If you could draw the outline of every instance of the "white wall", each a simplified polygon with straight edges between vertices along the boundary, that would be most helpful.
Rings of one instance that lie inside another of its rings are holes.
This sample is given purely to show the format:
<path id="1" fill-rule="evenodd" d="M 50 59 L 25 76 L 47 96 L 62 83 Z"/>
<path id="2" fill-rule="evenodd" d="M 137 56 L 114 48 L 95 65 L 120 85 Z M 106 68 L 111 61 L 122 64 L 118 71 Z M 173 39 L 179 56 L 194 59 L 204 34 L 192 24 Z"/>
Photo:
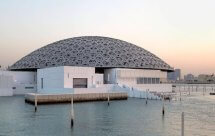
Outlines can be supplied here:
<path id="1" fill-rule="evenodd" d="M 154 70 L 140 69 L 117 69 L 117 77 L 120 78 L 130 78 L 145 77 L 154 77 L 164 79 L 168 78 L 167 77 L 167 72 L 162 71 L 158 70 Z"/>
<path id="2" fill-rule="evenodd" d="M 166 79 L 167 77 L 167 72 L 165 72 L 158 70 L 154 70 L 132 69 L 125 69 L 121 68 L 107 69 L 104 70 L 104 75 L 102 74 L 96 74 L 95 72 L 95 68 L 91 67 L 82 67 L 66 66 L 64 66 L 59 67 L 54 67 L 42 69 L 39 69 L 37 73 L 37 78 L 38 76 L 37 83 L 37 87 L 39 92 L 62 92 L 65 90 L 69 89 L 74 91 L 73 86 L 73 79 L 76 78 L 87 78 L 87 88 L 95 88 L 103 84 L 103 78 L 110 84 L 120 84 L 136 88 L 140 90 L 144 90 L 145 91 L 146 89 L 153 92 L 159 92 L 163 91 L 168 92 L 172 91 L 172 85 L 170 84 L 137 84 L 137 78 L 140 77 L 158 78 L 162 79 Z M 41 78 L 43 78 L 43 89 L 41 89 Z M 83 90 L 88 90 L 86 89 L 80 89 Z"/>
<path id="3" fill-rule="evenodd" d="M 64 88 L 73 88 L 73 78 L 87 78 L 87 88 L 91 88 L 96 87 L 97 84 L 103 84 L 103 74 L 96 74 L 95 72 L 95 68 L 93 67 L 77 67 L 65 66 L 64 69 Z"/>
<path id="4" fill-rule="evenodd" d="M 6 89 L 11 95 L 11 89 L 13 94 L 14 95 L 23 94 L 33 92 L 36 90 L 36 72 L 32 72 L 18 71 L 0 71 L 0 76 L 4 76 L 5 80 L 3 81 L 1 81 L 0 88 L 4 88 L 4 93 Z M 10 77 L 10 84 L 9 81 L 7 79 L 5 77 Z M 6 88 L 4 87 L 5 85 L 7 86 Z M 3 82 L 6 81 L 8 81 L 8 82 Z M 1 93 L 0 95 L 1 97 Z"/>
<path id="5" fill-rule="evenodd" d="M 131 69 L 119 68 L 115 68 L 113 69 L 109 69 L 105 70 L 105 74 L 104 77 L 106 81 L 108 80 L 108 76 L 109 74 L 109 79 L 110 81 L 108 83 L 125 85 L 130 87 L 134 87 L 134 88 L 145 91 L 146 89 L 153 92 L 171 92 L 172 90 L 172 85 L 170 84 L 137 84 L 137 78 L 141 77 L 152 78 L 159 78 L 161 82 L 165 82 L 167 78 L 167 72 L 158 70 L 154 70 L 138 69 Z"/>
<path id="6" fill-rule="evenodd" d="M 13 81 L 20 84 L 35 84 L 36 82 L 36 77 L 37 79 L 36 74 L 36 72 L 32 72 L 18 71 L 1 71 L 0 74 L 11 76 L 13 77 Z"/>
<path id="7" fill-rule="evenodd" d="M 38 92 L 45 92 L 50 93 L 55 92 L 53 93 L 62 92 L 73 91 L 73 78 L 87 78 L 87 88 L 95 88 L 97 84 L 103 84 L 103 74 L 95 74 L 95 68 L 91 67 L 82 67 L 66 66 L 62 66 L 60 67 L 55 67 L 40 69 L 38 69 L 37 74 L 38 79 L 37 80 L 38 85 L 37 83 Z M 43 90 L 41 87 L 41 78 L 43 78 Z"/>
<path id="8" fill-rule="evenodd" d="M 117 72 L 116 68 L 112 68 L 114 69 L 105 69 L 104 72 L 104 79 L 105 83 L 110 84 L 115 84 L 116 82 L 116 77 L 117 79 L 116 74 L 116 70 Z"/>
<path id="9" fill-rule="evenodd" d="M 40 92 L 47 92 L 53 90 L 53 91 L 55 90 L 59 90 L 63 88 L 64 88 L 64 67 L 52 67 L 50 68 L 38 69 L 37 72 L 37 91 Z M 43 89 L 42 86 L 41 79 L 43 79 Z"/>
<path id="10" fill-rule="evenodd" d="M 162 71 L 158 70 L 154 70 L 138 69 L 132 69 L 118 68 L 114 68 L 112 69 L 105 69 L 104 76 L 105 81 L 110 81 L 107 83 L 119 83 L 132 84 L 130 85 L 136 84 L 136 79 L 139 77 L 157 78 L 158 78 L 162 80 L 166 80 L 167 78 L 167 72 Z"/>
<path id="11" fill-rule="evenodd" d="M 94 81 L 94 85 L 96 85 L 96 87 L 100 85 L 104 84 L 104 74 L 94 74 L 94 78 L 95 76 Z"/>
<path id="12" fill-rule="evenodd" d="M 95 68 L 91 67 L 77 67 L 65 66 L 64 69 L 64 88 L 73 88 L 73 78 L 87 78 L 87 84 L 88 84 L 87 88 L 91 88 L 93 85 L 95 81 L 95 76 L 94 78 L 95 72 Z"/>
<path id="13" fill-rule="evenodd" d="M 37 89 L 36 85 L 37 83 L 37 74 L 36 72 L 32 72 L 18 71 L 9 71 L 9 72 L 13 77 L 14 82 L 13 87 L 14 87 L 13 91 L 13 95 L 23 95 L 23 94 L 35 92 Z"/>
<path id="14" fill-rule="evenodd" d="M 13 94 L 12 85 L 13 87 L 13 77 L 12 76 L 4 75 L 0 75 L 0 96 L 12 96 Z"/>

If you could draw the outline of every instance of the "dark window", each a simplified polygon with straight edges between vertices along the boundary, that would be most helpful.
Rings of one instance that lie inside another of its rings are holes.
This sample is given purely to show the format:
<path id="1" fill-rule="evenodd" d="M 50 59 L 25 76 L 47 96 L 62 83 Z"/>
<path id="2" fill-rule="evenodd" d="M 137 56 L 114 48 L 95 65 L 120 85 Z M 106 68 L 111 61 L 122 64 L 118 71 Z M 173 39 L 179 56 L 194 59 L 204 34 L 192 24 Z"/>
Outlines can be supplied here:
<path id="1" fill-rule="evenodd" d="M 151 78 L 148 78 L 148 84 L 151 84 Z"/>
<path id="2" fill-rule="evenodd" d="M 148 84 L 148 82 L 147 78 L 144 78 L 144 84 Z"/>
<path id="3" fill-rule="evenodd" d="M 156 78 L 156 84 L 159 84 L 160 83 L 160 79 L 158 78 Z"/>
<path id="4" fill-rule="evenodd" d="M 34 89 L 34 87 L 25 87 L 25 89 Z"/>
<path id="5" fill-rule="evenodd" d="M 156 84 L 156 79 L 154 78 L 152 78 L 152 84 Z"/>
<path id="6" fill-rule="evenodd" d="M 143 84 L 143 78 L 137 78 L 137 84 Z"/>
<path id="7" fill-rule="evenodd" d="M 43 78 L 41 78 L 41 89 L 43 89 Z"/>
<path id="8" fill-rule="evenodd" d="M 73 78 L 73 88 L 87 88 L 87 78 Z"/>
<path id="9" fill-rule="evenodd" d="M 137 84 L 159 84 L 160 83 L 160 79 L 158 78 L 144 78 L 140 77 L 136 79 Z"/>

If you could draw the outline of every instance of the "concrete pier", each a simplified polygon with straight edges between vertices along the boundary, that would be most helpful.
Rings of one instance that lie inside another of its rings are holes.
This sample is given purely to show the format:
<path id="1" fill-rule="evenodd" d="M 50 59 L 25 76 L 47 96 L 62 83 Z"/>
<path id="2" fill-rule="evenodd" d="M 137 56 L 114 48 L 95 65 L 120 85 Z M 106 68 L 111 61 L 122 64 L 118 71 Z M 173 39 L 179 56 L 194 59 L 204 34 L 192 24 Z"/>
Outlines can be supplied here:
<path id="1" fill-rule="evenodd" d="M 32 104 L 35 104 L 35 98 L 37 98 L 37 104 L 60 103 L 70 103 L 71 101 L 71 97 L 73 97 L 73 101 L 76 102 L 96 101 L 107 101 L 108 94 L 110 100 L 127 100 L 128 96 L 129 95 L 125 92 L 110 92 L 108 93 L 98 93 L 80 94 L 41 94 L 29 93 L 25 95 L 25 102 Z"/>

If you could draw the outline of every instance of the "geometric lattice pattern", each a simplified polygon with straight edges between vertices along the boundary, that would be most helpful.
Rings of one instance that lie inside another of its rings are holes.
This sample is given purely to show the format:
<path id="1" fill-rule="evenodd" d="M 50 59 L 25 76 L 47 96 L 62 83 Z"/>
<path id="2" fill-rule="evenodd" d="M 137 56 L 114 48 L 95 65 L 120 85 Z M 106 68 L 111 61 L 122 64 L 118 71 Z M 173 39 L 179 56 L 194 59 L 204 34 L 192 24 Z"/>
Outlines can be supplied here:
<path id="1" fill-rule="evenodd" d="M 43 47 L 35 51 L 24 57 L 9 68 L 12 70 L 27 70 L 43 68 L 47 67 L 60 66 L 81 66 L 94 67 L 117 68 L 134 68 L 155 69 L 166 70 L 168 71 L 173 69 L 158 57 L 146 50 L 133 44 L 120 40 L 106 37 L 92 36 L 84 36 L 82 37 L 76 37 L 59 41 L 53 43 Z"/>

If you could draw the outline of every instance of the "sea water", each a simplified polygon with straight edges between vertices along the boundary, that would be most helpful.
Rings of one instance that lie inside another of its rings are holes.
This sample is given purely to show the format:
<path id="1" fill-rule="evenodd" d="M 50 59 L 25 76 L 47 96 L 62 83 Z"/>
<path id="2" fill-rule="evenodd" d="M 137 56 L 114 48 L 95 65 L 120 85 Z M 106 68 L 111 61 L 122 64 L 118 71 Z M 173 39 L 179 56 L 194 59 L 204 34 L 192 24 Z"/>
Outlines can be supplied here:
<path id="1" fill-rule="evenodd" d="M 215 136 L 215 98 L 204 96 L 195 96 L 183 97 L 181 101 L 164 101 L 165 113 L 164 117 L 162 114 L 162 109 L 163 103 L 159 100 L 148 100 L 148 104 L 145 103 L 145 99 L 140 99 L 130 98 L 127 100 L 115 101 L 111 101 L 109 107 L 106 101 L 100 102 L 94 102 L 74 103 L 74 110 L 75 118 L 73 128 L 70 124 L 70 118 L 71 104 L 60 104 L 38 105 L 38 110 L 34 113 L 34 106 L 25 103 L 23 96 L 16 96 L 12 97 L 0 97 L 0 136 L 180 136 L 181 132 L 181 113 L 185 112 L 185 136 Z"/>

